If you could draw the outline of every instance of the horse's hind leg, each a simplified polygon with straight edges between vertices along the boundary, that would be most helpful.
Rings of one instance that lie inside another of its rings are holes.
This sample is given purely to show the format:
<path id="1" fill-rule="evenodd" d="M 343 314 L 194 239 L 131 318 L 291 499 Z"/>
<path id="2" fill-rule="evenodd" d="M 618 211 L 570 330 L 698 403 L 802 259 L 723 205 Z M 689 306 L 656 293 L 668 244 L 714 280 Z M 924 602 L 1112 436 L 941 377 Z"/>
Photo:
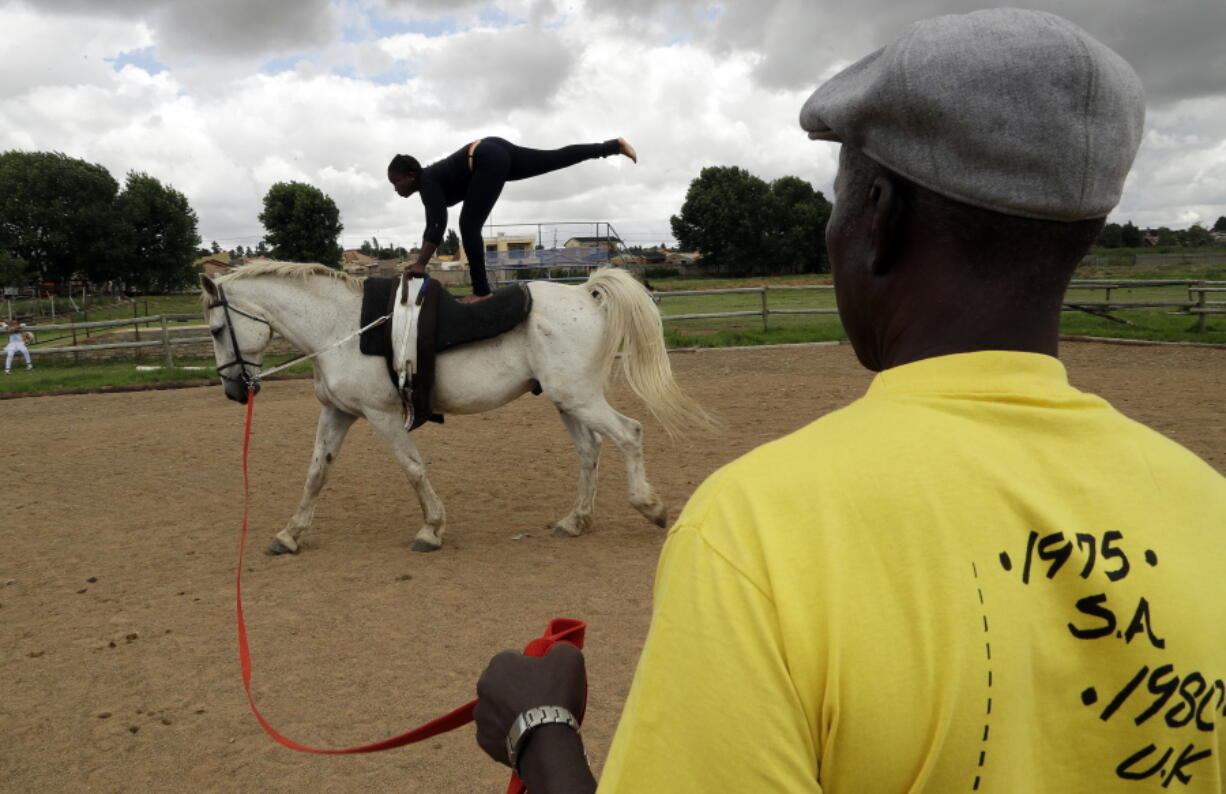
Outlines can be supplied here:
<path id="1" fill-rule="evenodd" d="M 602 442 L 600 436 L 567 412 L 559 407 L 559 413 L 574 443 L 579 461 L 579 479 L 577 500 L 571 512 L 552 526 L 554 536 L 579 536 L 591 526 L 597 483 L 598 465 Z"/>
<path id="2" fill-rule="evenodd" d="M 310 526 L 321 489 L 325 483 L 330 469 L 338 454 L 346 434 L 356 417 L 328 405 L 322 409 L 318 422 L 314 451 L 301 499 L 297 509 L 287 524 L 274 538 L 267 551 L 274 554 L 295 553 L 299 550 L 298 537 Z"/>
<path id="3" fill-rule="evenodd" d="M 600 394 L 583 405 L 571 408 L 569 412 L 575 420 L 585 425 L 591 431 L 601 434 L 618 445 L 624 456 L 631 505 L 649 520 L 663 528 L 667 523 L 667 509 L 651 488 L 646 476 L 642 442 L 642 424 L 615 411 Z"/>
<path id="4" fill-rule="evenodd" d="M 441 547 L 445 526 L 445 512 L 442 502 L 432 488 L 426 476 L 426 468 L 410 435 L 405 429 L 402 417 L 394 414 L 378 413 L 366 417 L 387 445 L 415 488 L 424 519 L 424 523 L 417 533 L 411 547 L 411 551 L 424 552 L 435 551 Z"/>

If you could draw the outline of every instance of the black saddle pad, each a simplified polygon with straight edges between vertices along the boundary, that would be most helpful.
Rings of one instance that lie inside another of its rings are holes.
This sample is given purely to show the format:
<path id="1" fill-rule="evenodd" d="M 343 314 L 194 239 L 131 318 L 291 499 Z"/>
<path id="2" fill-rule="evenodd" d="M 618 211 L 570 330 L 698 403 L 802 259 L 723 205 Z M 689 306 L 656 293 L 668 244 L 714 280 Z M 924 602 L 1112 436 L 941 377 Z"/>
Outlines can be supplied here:
<path id="1" fill-rule="evenodd" d="M 474 303 L 462 303 L 447 291 L 441 291 L 438 300 L 435 339 L 435 351 L 440 353 L 456 346 L 494 337 L 511 330 L 521 323 L 529 314 L 532 304 L 531 292 L 524 286 L 518 284 L 496 290 L 488 299 Z"/>
<path id="2" fill-rule="evenodd" d="M 526 318 L 531 310 L 532 300 L 530 291 L 521 284 L 499 289 L 488 299 L 472 304 L 462 303 L 446 290 L 439 290 L 435 336 L 435 352 L 442 352 L 456 346 L 497 336 L 514 328 Z M 360 323 L 362 327 L 387 314 L 399 283 L 399 278 L 367 278 L 364 284 Z M 390 322 L 364 332 L 359 337 L 361 353 L 388 357 L 392 354 L 391 339 L 391 326 Z"/>
<path id="3" fill-rule="evenodd" d="M 363 295 L 360 320 L 360 327 L 364 327 L 388 313 L 391 301 L 399 282 L 398 278 L 367 278 L 363 285 Z M 359 338 L 360 350 L 363 354 L 385 356 L 390 356 L 392 352 L 390 341 L 390 322 L 361 333 Z"/>

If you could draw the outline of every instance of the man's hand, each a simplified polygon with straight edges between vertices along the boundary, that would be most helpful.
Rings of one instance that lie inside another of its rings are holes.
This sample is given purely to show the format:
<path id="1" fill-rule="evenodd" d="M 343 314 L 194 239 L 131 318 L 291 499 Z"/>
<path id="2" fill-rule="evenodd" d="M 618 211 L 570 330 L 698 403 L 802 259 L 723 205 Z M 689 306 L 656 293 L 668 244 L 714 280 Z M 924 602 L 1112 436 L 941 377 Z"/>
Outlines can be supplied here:
<path id="1" fill-rule="evenodd" d="M 536 706 L 562 706 L 581 719 L 586 703 L 586 677 L 583 653 L 568 643 L 558 643 L 543 657 L 529 657 L 515 651 L 504 651 L 493 658 L 479 679 L 477 689 L 479 701 L 474 711 L 478 744 L 494 760 L 508 765 L 506 738 L 513 722 L 523 711 Z"/>
<path id="2" fill-rule="evenodd" d="M 410 276 L 410 278 L 424 278 L 426 275 L 426 270 L 425 266 L 419 263 L 415 263 L 404 268 L 404 272 Z"/>

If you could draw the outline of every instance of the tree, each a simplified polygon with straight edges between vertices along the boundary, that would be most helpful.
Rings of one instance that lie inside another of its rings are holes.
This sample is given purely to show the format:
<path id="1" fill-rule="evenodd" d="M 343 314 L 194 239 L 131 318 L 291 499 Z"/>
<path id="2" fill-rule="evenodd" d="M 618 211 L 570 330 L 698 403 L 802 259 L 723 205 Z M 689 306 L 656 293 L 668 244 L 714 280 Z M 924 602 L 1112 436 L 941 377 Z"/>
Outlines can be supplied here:
<path id="1" fill-rule="evenodd" d="M 1215 232 L 1226 232 L 1226 216 L 1219 216 L 1215 222 L 1212 229 Z"/>
<path id="2" fill-rule="evenodd" d="M 1128 248 L 1136 248 L 1142 246 L 1143 236 L 1142 231 L 1129 220 L 1121 227 L 1120 236 L 1122 246 Z"/>
<path id="3" fill-rule="evenodd" d="M 235 251 L 238 258 L 242 258 L 248 255 L 247 254 L 244 248 L 241 244 L 236 247 Z"/>
<path id="4" fill-rule="evenodd" d="M 33 274 L 32 270 L 27 262 L 0 249 L 0 287 L 8 287 L 23 288 L 27 286 Z"/>
<path id="5" fill-rule="evenodd" d="M 683 248 L 700 252 L 706 265 L 714 269 L 742 273 L 750 272 L 763 258 L 764 231 L 770 223 L 770 188 L 763 180 L 738 167 L 714 166 L 702 169 L 698 178 L 691 182 L 679 215 L 670 217 L 671 230 Z"/>
<path id="6" fill-rule="evenodd" d="M 1187 246 L 1196 247 L 1210 245 L 1214 242 L 1213 237 L 1211 232 L 1201 224 L 1197 223 L 1180 233 L 1180 243 Z"/>
<path id="7" fill-rule="evenodd" d="M 211 248 L 210 250 L 212 254 L 217 254 L 221 253 L 221 249 L 216 240 L 211 241 Z"/>
<path id="8" fill-rule="evenodd" d="M 267 232 L 264 238 L 271 247 L 274 258 L 296 261 L 318 262 L 331 267 L 339 267 L 342 250 L 337 240 L 343 229 L 335 203 L 319 189 L 301 182 L 281 182 L 272 186 L 264 198 L 264 208 L 259 217 Z"/>
<path id="9" fill-rule="evenodd" d="M 771 212 L 773 223 L 769 229 L 765 248 L 771 272 L 827 272 L 830 267 L 826 256 L 824 230 L 832 208 L 830 202 L 808 182 L 795 176 L 785 176 L 771 183 Z"/>
<path id="10" fill-rule="evenodd" d="M 1094 245 L 1107 248 L 1118 248 L 1123 245 L 1122 238 L 1122 227 L 1117 223 L 1107 223 L 1102 227 Z"/>
<path id="11" fill-rule="evenodd" d="M 9 151 L 0 154 L 0 249 L 28 264 L 40 280 L 66 282 L 79 272 L 94 280 L 104 280 L 114 277 L 120 261 L 121 223 L 116 210 L 118 184 L 104 167 L 59 153 Z"/>
<path id="12" fill-rule="evenodd" d="M 394 242 L 386 246 L 381 246 L 377 238 L 373 238 L 373 242 L 364 240 L 358 251 L 373 258 L 381 260 L 400 258 L 407 258 L 410 253 L 402 246 L 397 246 Z M 418 249 L 414 248 L 415 253 Z"/>
<path id="13" fill-rule="evenodd" d="M 454 229 L 449 229 L 444 241 L 438 250 L 440 254 L 447 255 L 459 255 L 461 243 L 458 236 Z"/>
<path id="14" fill-rule="evenodd" d="M 1178 236 L 1176 232 L 1165 226 L 1150 230 L 1151 234 L 1157 237 L 1157 244 L 1160 246 L 1174 246 L 1179 244 Z"/>
<path id="15" fill-rule="evenodd" d="M 670 219 L 673 234 L 681 248 L 700 251 L 705 264 L 714 269 L 735 273 L 820 271 L 828 269 L 823 232 L 831 207 L 827 200 L 807 182 L 796 177 L 783 177 L 770 184 L 738 167 L 706 167 L 689 187 L 681 212 Z"/>
<path id="16" fill-rule="evenodd" d="M 266 243 L 261 239 L 257 244 L 255 251 L 255 256 L 264 257 L 268 256 L 268 249 Z"/>
<path id="17" fill-rule="evenodd" d="M 120 275 L 129 288 L 136 288 L 144 292 L 167 292 L 189 284 L 194 276 L 192 266 L 196 249 L 202 240 L 197 232 L 197 216 L 182 193 L 141 172 L 128 172 L 123 193 L 118 198 L 119 213 L 124 223 L 124 260 Z"/>

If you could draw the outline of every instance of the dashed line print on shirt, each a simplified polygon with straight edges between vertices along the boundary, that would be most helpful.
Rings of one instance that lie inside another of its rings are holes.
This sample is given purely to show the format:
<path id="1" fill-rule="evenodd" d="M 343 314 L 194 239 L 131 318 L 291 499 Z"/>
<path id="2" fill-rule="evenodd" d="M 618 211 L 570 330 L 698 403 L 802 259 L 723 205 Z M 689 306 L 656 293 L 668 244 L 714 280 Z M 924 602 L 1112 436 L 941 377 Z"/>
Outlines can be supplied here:
<path id="1" fill-rule="evenodd" d="M 980 605 L 983 610 L 982 618 L 984 633 L 984 644 L 986 663 L 986 696 L 984 723 L 981 742 L 983 746 L 978 755 L 976 774 L 971 787 L 971 791 L 980 791 L 982 776 L 987 756 L 987 744 L 990 734 L 990 717 L 992 710 L 992 699 L 993 673 L 991 667 L 992 658 L 990 629 L 983 590 L 978 584 L 978 575 L 977 566 L 972 561 L 972 571 L 976 584 L 977 593 Z"/>

